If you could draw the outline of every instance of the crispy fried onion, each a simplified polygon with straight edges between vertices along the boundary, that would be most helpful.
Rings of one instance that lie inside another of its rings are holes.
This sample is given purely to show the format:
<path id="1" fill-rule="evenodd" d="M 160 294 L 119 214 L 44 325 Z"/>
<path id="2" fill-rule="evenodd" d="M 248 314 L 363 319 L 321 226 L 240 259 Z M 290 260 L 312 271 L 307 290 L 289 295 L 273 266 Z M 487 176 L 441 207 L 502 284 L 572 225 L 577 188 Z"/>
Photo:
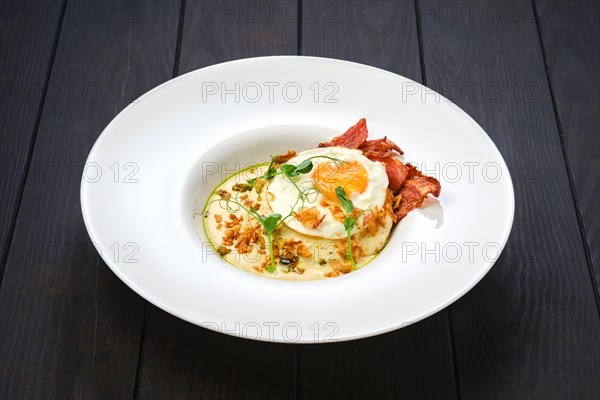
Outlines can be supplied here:
<path id="1" fill-rule="evenodd" d="M 312 253 L 306 245 L 302 241 L 298 240 L 288 239 L 283 245 L 283 252 L 291 253 L 300 257 L 311 257 Z"/>
<path id="2" fill-rule="evenodd" d="M 326 278 L 327 277 L 336 277 L 342 274 L 349 273 L 352 271 L 352 265 L 348 262 L 343 262 L 339 260 L 333 258 L 330 262 L 331 268 L 332 266 L 332 271 L 325 273 Z"/>
<path id="3" fill-rule="evenodd" d="M 317 229 L 320 224 L 322 223 L 326 216 L 324 215 L 321 216 L 316 206 L 312 207 L 304 210 L 298 213 L 294 213 L 294 217 L 304 226 L 309 229 Z"/>
<path id="4" fill-rule="evenodd" d="M 292 150 L 288 150 L 286 154 L 283 154 L 277 155 L 272 158 L 274 168 L 275 167 L 276 168 L 281 165 L 284 164 L 292 158 L 297 154 L 296 152 Z"/>
<path id="5" fill-rule="evenodd" d="M 333 218 L 337 221 L 343 223 L 345 220 L 346 216 L 343 210 L 338 203 L 331 199 L 325 196 L 323 196 L 320 202 L 320 205 L 326 208 L 328 208 L 331 213 Z"/>
<path id="6" fill-rule="evenodd" d="M 359 240 L 352 239 L 352 253 L 354 260 L 358 260 L 358 259 L 366 254 Z M 337 250 L 338 255 L 344 259 L 348 259 L 348 244 L 347 240 L 343 240 L 338 243 L 338 252 Z"/>

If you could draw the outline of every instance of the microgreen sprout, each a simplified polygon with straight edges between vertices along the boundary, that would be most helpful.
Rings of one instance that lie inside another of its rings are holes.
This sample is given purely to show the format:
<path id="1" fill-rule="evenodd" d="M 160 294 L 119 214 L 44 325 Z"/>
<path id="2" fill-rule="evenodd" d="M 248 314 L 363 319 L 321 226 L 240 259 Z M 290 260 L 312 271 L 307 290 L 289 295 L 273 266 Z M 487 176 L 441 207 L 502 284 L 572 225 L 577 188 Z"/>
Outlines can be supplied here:
<path id="1" fill-rule="evenodd" d="M 352 231 L 362 212 L 356 217 L 351 216 L 354 212 L 354 206 L 352 202 L 348 197 L 344 188 L 338 185 L 335 190 L 336 196 L 346 216 L 344 223 L 344 228 L 346 232 L 348 245 L 347 255 L 352 265 L 353 269 L 357 269 L 357 265 L 354 259 L 352 248 L 351 231 Z"/>
<path id="2" fill-rule="evenodd" d="M 273 241 L 272 234 L 277 228 L 279 224 L 282 220 L 281 214 L 275 213 L 265 217 L 259 214 L 252 208 L 248 211 L 250 211 L 252 216 L 254 216 L 261 224 L 267 237 L 268 246 L 269 250 L 270 262 L 269 266 L 267 267 L 267 271 L 271 273 L 275 271 L 275 263 L 273 247 Z"/>
<path id="3" fill-rule="evenodd" d="M 278 227 L 288 218 L 293 215 L 295 209 L 300 199 L 299 198 L 291 208 L 290 213 L 283 218 L 281 214 L 275 213 L 268 215 L 260 215 L 257 210 L 252 207 L 245 207 L 237 198 L 237 193 L 235 197 L 215 199 L 206 204 L 205 209 L 206 211 L 213 202 L 219 202 L 220 207 L 230 212 L 234 213 L 242 209 L 259 222 L 263 228 L 264 233 L 267 239 L 267 243 L 269 251 L 269 258 L 270 262 L 267 268 L 267 272 L 274 272 L 276 268 L 273 244 L 273 234 Z M 221 204 L 224 202 L 224 206 Z M 203 213 L 204 216 L 205 211 Z"/>
<path id="4" fill-rule="evenodd" d="M 288 218 L 292 216 L 299 202 L 303 203 L 308 199 L 311 194 L 318 194 L 319 190 L 312 186 L 306 189 L 302 189 L 295 181 L 298 176 L 310 173 L 313 169 L 314 165 L 312 160 L 316 158 L 323 158 L 331 160 L 336 164 L 346 163 L 346 161 L 328 156 L 313 156 L 304 160 L 297 165 L 287 163 L 277 166 L 276 157 L 272 157 L 271 161 L 265 173 L 261 176 L 250 179 L 246 181 L 250 188 L 243 187 L 244 190 L 238 190 L 234 197 L 223 197 L 211 201 L 206 204 L 203 215 L 210 205 L 215 202 L 219 202 L 220 206 L 230 212 L 234 213 L 242 209 L 259 222 L 262 226 L 267 240 L 269 251 L 270 263 L 266 270 L 272 273 L 276 270 L 274 251 L 273 234 L 281 224 Z M 260 215 L 257 210 L 252 207 L 245 207 L 237 198 L 239 192 L 249 190 L 253 188 L 258 179 L 270 180 L 279 175 L 284 175 L 294 186 L 298 190 L 299 196 L 295 203 L 291 208 L 290 213 L 283 217 L 281 214 L 275 213 L 268 215 Z M 353 266 L 356 267 L 351 251 L 350 232 L 357 221 L 350 216 L 353 210 L 352 202 L 347 197 L 343 188 L 339 187 L 335 189 L 339 199 L 338 189 L 342 190 L 343 196 L 346 206 L 348 203 L 352 209 L 346 213 L 347 217 L 344 226 L 348 233 L 349 247 L 349 256 Z"/>
<path id="5" fill-rule="evenodd" d="M 284 175 L 294 183 L 292 179 L 301 175 L 310 173 L 314 166 L 312 160 L 318 158 L 324 158 L 333 161 L 336 165 L 339 164 L 346 163 L 346 161 L 334 157 L 318 155 L 307 158 L 297 165 L 287 163 L 283 164 L 276 168 L 275 163 L 276 157 L 272 157 L 272 160 L 266 172 L 262 176 L 246 180 L 249 185 L 253 185 L 260 178 L 267 180 L 273 179 L 276 175 Z M 303 191 L 296 185 L 300 195 L 302 196 Z"/>

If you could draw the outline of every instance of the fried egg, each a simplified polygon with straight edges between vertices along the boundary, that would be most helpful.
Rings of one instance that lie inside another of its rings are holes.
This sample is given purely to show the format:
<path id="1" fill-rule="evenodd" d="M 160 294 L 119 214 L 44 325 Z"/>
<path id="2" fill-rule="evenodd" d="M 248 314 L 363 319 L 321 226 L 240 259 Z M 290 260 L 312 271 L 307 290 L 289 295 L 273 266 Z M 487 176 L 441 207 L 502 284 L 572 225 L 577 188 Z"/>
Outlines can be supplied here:
<path id="1" fill-rule="evenodd" d="M 336 187 L 341 186 L 356 209 L 363 211 L 363 215 L 367 214 L 374 206 L 383 207 L 386 199 L 386 192 L 389 182 L 385 167 L 379 162 L 371 161 L 358 150 L 336 147 L 310 149 L 300 153 L 288 161 L 288 164 L 297 165 L 310 158 L 314 166 L 310 172 L 293 178 L 283 175 L 277 175 L 267 188 L 267 199 L 272 210 L 284 216 L 291 214 L 284 222 L 291 229 L 303 234 L 332 239 L 340 239 L 346 237 L 344 225 L 345 214 L 339 204 L 335 191 Z M 356 224 L 352 234 L 356 232 L 358 224 Z"/>

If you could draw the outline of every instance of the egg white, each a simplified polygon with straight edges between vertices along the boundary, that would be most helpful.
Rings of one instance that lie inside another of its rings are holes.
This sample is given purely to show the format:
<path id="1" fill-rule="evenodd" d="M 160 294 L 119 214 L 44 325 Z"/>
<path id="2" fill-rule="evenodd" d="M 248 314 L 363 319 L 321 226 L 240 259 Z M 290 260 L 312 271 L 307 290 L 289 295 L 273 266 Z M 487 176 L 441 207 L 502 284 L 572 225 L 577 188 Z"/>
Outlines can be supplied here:
<path id="1" fill-rule="evenodd" d="M 269 204 L 273 211 L 284 216 L 288 215 L 296 204 L 295 213 L 316 206 L 321 215 L 325 215 L 324 221 L 314 230 L 305 226 L 292 216 L 285 220 L 285 224 L 291 229 L 303 234 L 332 239 L 340 239 L 346 237 L 346 232 L 342 223 L 334 219 L 329 209 L 320 205 L 323 195 L 314 191 L 304 203 L 298 201 L 299 194 L 297 189 L 287 176 L 277 175 L 267 188 Z M 365 211 L 371 209 L 376 205 L 383 208 L 386 197 L 386 192 L 389 182 L 385 168 L 380 162 L 374 162 L 365 157 L 360 150 L 349 149 L 340 147 L 330 147 L 312 149 L 301 152 L 287 162 L 296 165 L 309 158 L 317 156 L 325 156 L 347 161 L 355 161 L 364 167 L 367 172 L 367 187 L 363 193 L 352 193 L 350 199 L 355 207 Z M 314 186 L 313 175 L 318 163 L 333 162 L 326 158 L 312 158 L 314 167 L 310 173 L 301 175 L 294 179 L 295 184 L 304 190 Z M 352 234 L 358 229 L 356 225 Z"/>

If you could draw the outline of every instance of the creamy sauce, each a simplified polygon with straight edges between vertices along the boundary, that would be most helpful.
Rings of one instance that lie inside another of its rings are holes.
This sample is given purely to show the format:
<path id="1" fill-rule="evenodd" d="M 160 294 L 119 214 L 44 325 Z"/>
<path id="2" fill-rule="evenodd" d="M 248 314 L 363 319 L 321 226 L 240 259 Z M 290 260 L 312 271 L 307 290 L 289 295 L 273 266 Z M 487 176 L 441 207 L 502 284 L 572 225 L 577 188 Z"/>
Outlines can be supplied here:
<path id="1" fill-rule="evenodd" d="M 269 204 L 269 196 L 267 190 L 268 180 L 259 194 L 255 188 L 244 191 L 235 191 L 234 187 L 245 189 L 247 179 L 260 176 L 266 172 L 267 165 L 240 172 L 232 176 L 218 186 L 208 200 L 202 218 L 205 232 L 216 252 L 232 265 L 247 272 L 271 278 L 290 280 L 312 280 L 323 279 L 335 275 L 333 265 L 348 264 L 348 260 L 341 254 L 340 246 L 345 247 L 348 239 L 329 239 L 301 234 L 291 229 L 283 221 L 273 233 L 273 242 L 280 257 L 275 258 L 275 272 L 268 272 L 266 268 L 270 262 L 267 240 L 258 221 L 246 211 L 232 202 L 227 202 L 223 199 L 229 195 L 247 207 L 253 206 L 260 215 L 267 216 L 273 213 Z M 363 225 L 364 215 L 357 221 L 358 230 L 351 238 L 361 244 L 364 254 L 355 260 L 358 268 L 362 267 L 374 258 L 385 245 L 393 225 L 392 216 L 386 215 L 384 224 L 378 226 L 374 236 L 368 235 Z M 299 256 L 295 269 L 290 269 L 286 259 L 282 260 L 286 246 L 291 241 L 300 241 L 301 245 L 296 245 L 294 254 Z M 235 249 L 240 239 L 250 238 L 250 246 L 240 246 L 241 254 Z M 232 237 L 234 229 L 241 232 L 236 239 L 227 241 L 226 237 Z"/>

